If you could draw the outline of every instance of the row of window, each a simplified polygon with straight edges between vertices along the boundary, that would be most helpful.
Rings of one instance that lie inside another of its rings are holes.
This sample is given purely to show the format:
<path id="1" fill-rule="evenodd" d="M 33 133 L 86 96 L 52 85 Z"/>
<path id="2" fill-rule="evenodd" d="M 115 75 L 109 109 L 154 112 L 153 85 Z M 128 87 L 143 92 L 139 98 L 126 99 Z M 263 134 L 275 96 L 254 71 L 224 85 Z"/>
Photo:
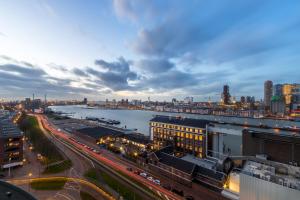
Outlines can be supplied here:
<path id="1" fill-rule="evenodd" d="M 156 122 L 152 122 L 151 125 L 153 127 L 158 127 L 172 129 L 180 130 L 185 131 L 199 133 L 201 133 L 205 130 L 198 128 L 192 128 L 183 126 L 168 124 L 160 123 Z"/>

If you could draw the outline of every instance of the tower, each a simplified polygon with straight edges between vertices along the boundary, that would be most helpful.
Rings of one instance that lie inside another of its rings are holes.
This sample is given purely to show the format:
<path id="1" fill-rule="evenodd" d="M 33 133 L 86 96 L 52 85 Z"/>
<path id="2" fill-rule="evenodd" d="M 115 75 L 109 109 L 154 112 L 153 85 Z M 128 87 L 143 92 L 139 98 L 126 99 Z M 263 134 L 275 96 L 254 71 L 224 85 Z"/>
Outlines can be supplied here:
<path id="1" fill-rule="evenodd" d="M 267 80 L 266 82 L 265 80 L 264 87 L 264 103 L 266 110 L 269 110 L 270 108 L 272 95 L 273 93 L 273 82 L 271 80 Z"/>

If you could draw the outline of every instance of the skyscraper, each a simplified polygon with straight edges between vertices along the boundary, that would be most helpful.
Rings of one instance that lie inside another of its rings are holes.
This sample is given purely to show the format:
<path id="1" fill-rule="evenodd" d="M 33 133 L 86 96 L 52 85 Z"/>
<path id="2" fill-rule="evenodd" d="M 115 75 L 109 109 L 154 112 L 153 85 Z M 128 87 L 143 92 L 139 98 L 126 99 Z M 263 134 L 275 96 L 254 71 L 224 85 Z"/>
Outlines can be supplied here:
<path id="1" fill-rule="evenodd" d="M 264 103 L 267 110 L 271 109 L 270 108 L 272 95 L 273 93 L 273 82 L 269 80 L 267 80 L 266 82 L 265 80 L 264 87 Z"/>
<path id="2" fill-rule="evenodd" d="M 224 85 L 223 87 L 223 91 L 222 96 L 224 104 L 227 105 L 230 103 L 230 99 L 229 86 L 228 85 Z"/>
<path id="3" fill-rule="evenodd" d="M 279 97 L 283 96 L 283 85 L 281 84 L 275 84 L 273 90 L 274 88 L 273 92 L 273 96 L 278 96 Z"/>

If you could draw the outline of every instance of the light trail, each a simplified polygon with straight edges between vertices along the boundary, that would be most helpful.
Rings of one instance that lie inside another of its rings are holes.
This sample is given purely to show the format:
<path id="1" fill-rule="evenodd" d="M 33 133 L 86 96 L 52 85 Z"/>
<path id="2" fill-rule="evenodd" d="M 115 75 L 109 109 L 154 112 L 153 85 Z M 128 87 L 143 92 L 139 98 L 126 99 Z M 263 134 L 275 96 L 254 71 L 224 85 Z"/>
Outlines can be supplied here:
<path id="1" fill-rule="evenodd" d="M 107 158 L 100 154 L 100 155 L 91 151 L 87 151 L 87 149 L 70 139 L 70 135 L 65 134 L 61 131 L 59 131 L 55 128 L 54 128 L 50 125 L 45 117 L 41 115 L 35 115 L 37 118 L 45 128 L 53 134 L 59 137 L 65 141 L 66 142 L 73 145 L 74 146 L 84 152 L 84 154 L 88 155 L 94 158 L 104 164 L 115 170 L 123 173 L 124 174 L 141 183 L 149 188 L 151 187 L 152 188 L 168 197 L 169 199 L 176 200 L 181 200 L 182 198 L 165 189 L 160 186 L 153 183 L 136 174 L 132 173 L 127 170 L 127 166 L 123 165 L 122 163 L 118 163 Z"/>

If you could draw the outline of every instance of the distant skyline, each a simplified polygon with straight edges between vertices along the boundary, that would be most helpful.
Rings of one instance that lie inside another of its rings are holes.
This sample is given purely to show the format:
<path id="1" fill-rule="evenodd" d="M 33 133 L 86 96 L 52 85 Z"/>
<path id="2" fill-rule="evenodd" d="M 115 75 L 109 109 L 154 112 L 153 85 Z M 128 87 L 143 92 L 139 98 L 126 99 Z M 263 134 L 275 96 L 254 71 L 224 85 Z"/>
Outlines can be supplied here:
<path id="1" fill-rule="evenodd" d="M 271 80 L 275 83 L 293 83 L 300 82 L 300 2 L 295 0 L 282 1 L 272 0 L 260 1 L 256 0 L 240 1 L 193 0 L 189 1 L 175 0 L 99 0 L 79 1 L 57 0 L 14 0 L 12 1 L 0 1 L 0 99 L 18 99 L 31 97 L 33 92 L 42 99 L 47 92 L 48 99 L 82 99 L 86 97 L 90 100 L 121 99 L 140 99 L 145 100 L 150 96 L 152 100 L 169 100 L 173 98 L 182 99 L 186 96 L 193 96 L 196 101 L 207 101 L 209 96 L 214 100 L 219 100 L 224 84 L 229 84 L 231 96 L 255 96 L 257 100 L 263 98 L 264 80 Z"/>

